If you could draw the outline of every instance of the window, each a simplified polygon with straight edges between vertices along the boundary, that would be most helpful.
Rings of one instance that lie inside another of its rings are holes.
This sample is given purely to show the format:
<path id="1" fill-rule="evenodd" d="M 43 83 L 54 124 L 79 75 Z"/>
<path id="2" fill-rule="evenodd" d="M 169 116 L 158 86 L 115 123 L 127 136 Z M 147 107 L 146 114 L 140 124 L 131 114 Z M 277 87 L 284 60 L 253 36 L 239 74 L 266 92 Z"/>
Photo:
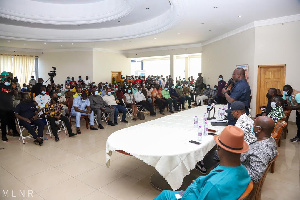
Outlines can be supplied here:
<path id="1" fill-rule="evenodd" d="M 162 75 L 165 77 L 169 75 L 170 75 L 170 61 L 169 56 L 167 57 L 156 58 L 148 59 L 144 59 L 143 62 L 143 69 L 145 72 L 145 74 L 146 76 L 151 75 L 155 75 L 153 76 L 160 75 L 158 76 Z"/>
<path id="2" fill-rule="evenodd" d="M 34 56 L 11 55 L 10 55 L 0 55 L 0 68 L 1 72 L 5 71 L 10 72 L 14 75 L 13 76 L 18 78 L 20 84 L 26 83 L 27 84 L 28 84 L 33 71 L 35 67 L 35 60 Z"/>

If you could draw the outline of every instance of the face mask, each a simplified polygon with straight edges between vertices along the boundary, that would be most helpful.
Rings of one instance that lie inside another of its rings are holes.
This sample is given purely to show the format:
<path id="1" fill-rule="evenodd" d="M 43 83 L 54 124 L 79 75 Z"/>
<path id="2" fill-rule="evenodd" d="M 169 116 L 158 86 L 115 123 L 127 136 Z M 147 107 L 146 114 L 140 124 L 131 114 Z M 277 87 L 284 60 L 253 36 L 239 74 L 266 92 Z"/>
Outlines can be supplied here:
<path id="1" fill-rule="evenodd" d="M 283 95 L 288 96 L 288 92 L 287 91 L 283 91 Z"/>
<path id="2" fill-rule="evenodd" d="M 208 89 L 209 89 L 209 87 L 205 87 Z"/>
<path id="3" fill-rule="evenodd" d="M 164 88 L 166 92 L 168 89 L 168 88 Z"/>
<path id="4" fill-rule="evenodd" d="M 57 93 L 58 97 L 62 96 L 61 95 L 61 93 Z"/>
<path id="5" fill-rule="evenodd" d="M 27 87 L 24 87 L 25 90 L 27 90 Z"/>
<path id="6" fill-rule="evenodd" d="M 220 81 L 221 81 L 224 79 L 222 78 L 217 79 Z"/>
<path id="7" fill-rule="evenodd" d="M 276 102 L 271 102 L 271 107 L 274 108 L 276 107 Z"/>
<path id="8" fill-rule="evenodd" d="M 41 94 L 45 95 L 46 93 L 46 91 L 41 91 Z"/>
<path id="9" fill-rule="evenodd" d="M 256 132 L 255 134 L 254 129 L 252 125 L 251 133 L 254 135 L 256 135 Z"/>
<path id="10" fill-rule="evenodd" d="M 142 91 L 139 91 L 140 95 Z"/>
<path id="11" fill-rule="evenodd" d="M 187 83 L 185 86 L 186 87 L 188 87 Z"/>
<path id="12" fill-rule="evenodd" d="M 95 95 L 99 95 L 99 92 L 97 91 L 95 91 Z"/>
<path id="13" fill-rule="evenodd" d="M 82 99 L 83 104 L 86 100 Z"/>
<path id="14" fill-rule="evenodd" d="M 78 95 L 81 95 L 83 93 L 78 93 Z"/>
<path id="15" fill-rule="evenodd" d="M 108 92 L 109 97 L 111 94 L 111 92 Z"/>
<path id="16" fill-rule="evenodd" d="M 217 90 L 217 88 L 214 88 L 214 90 Z"/>
<path id="17" fill-rule="evenodd" d="M 174 86 L 170 87 L 173 89 L 174 89 Z"/>
<path id="18" fill-rule="evenodd" d="M 131 93 L 131 90 L 128 90 L 128 93 Z"/>
<path id="19" fill-rule="evenodd" d="M 4 82 L 5 87 L 6 86 L 9 86 L 10 84 L 10 82 Z"/>

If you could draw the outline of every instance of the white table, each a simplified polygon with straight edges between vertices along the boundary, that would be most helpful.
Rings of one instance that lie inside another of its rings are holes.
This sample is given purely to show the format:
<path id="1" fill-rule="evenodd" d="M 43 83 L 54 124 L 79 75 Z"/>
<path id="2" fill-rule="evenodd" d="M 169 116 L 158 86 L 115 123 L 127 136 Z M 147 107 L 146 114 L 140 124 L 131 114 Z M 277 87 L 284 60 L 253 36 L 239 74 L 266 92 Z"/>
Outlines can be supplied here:
<path id="1" fill-rule="evenodd" d="M 123 129 L 116 131 L 108 137 L 106 144 L 106 163 L 108 168 L 110 164 L 110 156 L 112 155 L 112 151 L 121 150 L 133 156 L 154 167 L 166 180 L 173 190 L 179 189 L 182 184 L 183 178 L 190 173 L 190 170 L 194 169 L 197 162 L 203 159 L 206 154 L 214 147 L 216 143 L 211 135 L 204 137 L 200 145 L 197 145 L 189 142 L 191 139 L 197 141 L 197 129 L 193 125 L 194 117 L 198 115 L 199 125 L 203 125 L 203 116 L 206 111 L 206 106 L 201 106 L 173 114 Z M 214 126 L 212 127 L 209 122 L 208 127 L 217 131 L 218 135 L 225 127 Z"/>

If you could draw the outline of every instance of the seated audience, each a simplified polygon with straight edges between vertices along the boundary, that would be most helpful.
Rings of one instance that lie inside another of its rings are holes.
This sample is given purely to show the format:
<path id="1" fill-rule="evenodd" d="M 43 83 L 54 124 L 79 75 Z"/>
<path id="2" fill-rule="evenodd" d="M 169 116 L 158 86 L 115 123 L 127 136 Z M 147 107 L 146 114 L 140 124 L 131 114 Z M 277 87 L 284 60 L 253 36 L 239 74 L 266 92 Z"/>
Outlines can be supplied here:
<path id="1" fill-rule="evenodd" d="M 43 121 L 42 120 L 38 118 L 38 110 L 35 105 L 32 101 L 28 93 L 23 93 L 22 101 L 20 103 L 16 108 L 15 113 L 16 118 L 18 118 L 20 126 L 24 126 L 32 136 L 35 140 L 34 141 L 35 144 L 43 145 L 43 130 L 45 125 Z M 38 126 L 38 135 L 36 134 L 34 126 Z"/>
<path id="2" fill-rule="evenodd" d="M 174 200 L 179 199 L 183 200 L 200 199 L 214 200 L 219 199 L 226 200 L 237 199 L 243 194 L 247 187 L 250 181 L 250 178 L 245 167 L 241 163 L 240 157 L 242 153 L 248 152 L 249 147 L 246 141 L 244 141 L 244 136 L 243 131 L 239 128 L 232 126 L 228 126 L 218 135 L 214 136 L 215 141 L 217 144 L 217 148 L 218 154 L 220 158 L 220 163 L 218 167 L 211 171 L 208 175 L 199 177 L 184 191 L 164 191 L 157 197 L 153 200 Z"/>
<path id="3" fill-rule="evenodd" d="M 188 102 L 188 108 L 191 108 L 191 104 L 192 98 L 191 99 L 190 87 L 189 89 L 188 84 L 184 84 L 182 87 L 182 92 L 183 94 L 181 95 L 185 97 L 185 100 L 189 101 Z"/>
<path id="4" fill-rule="evenodd" d="M 90 102 L 88 98 L 87 99 L 87 95 L 85 92 L 81 94 L 83 95 L 77 97 L 73 99 L 73 105 L 71 109 L 71 116 L 75 116 L 76 118 L 76 130 L 77 134 L 81 134 L 80 127 L 80 119 L 82 115 L 87 115 L 89 116 L 90 124 L 90 129 L 93 130 L 98 130 L 98 129 L 94 127 L 94 113 L 90 108 Z"/>
<path id="5" fill-rule="evenodd" d="M 272 98 L 271 105 L 272 110 L 271 110 L 267 116 L 271 118 L 272 118 L 275 123 L 276 126 L 277 122 L 283 118 L 285 114 L 284 115 L 283 108 L 283 100 L 280 96 L 276 96 Z"/>
<path id="6" fill-rule="evenodd" d="M 113 107 L 108 105 L 99 94 L 97 90 L 96 91 L 97 87 L 95 86 L 93 86 L 91 90 L 92 96 L 91 94 L 89 98 L 90 102 L 90 106 L 92 110 L 97 116 L 98 127 L 101 129 L 105 129 L 104 128 L 101 123 L 102 123 L 102 119 L 101 121 L 102 116 L 102 112 L 107 113 L 109 114 L 109 118 L 108 125 L 114 126 L 114 122 L 112 121 L 114 118 L 114 113 L 115 111 Z"/>
<path id="7" fill-rule="evenodd" d="M 241 155 L 241 162 L 246 168 L 253 182 L 256 183 L 261 179 L 269 163 L 277 154 L 277 149 L 276 151 L 277 146 L 275 141 L 271 135 L 275 125 L 273 120 L 266 116 L 261 116 L 256 118 L 253 127 L 253 131 L 257 138 L 257 141 L 249 145 L 249 151 Z"/>
<path id="8" fill-rule="evenodd" d="M 38 105 L 38 108 L 42 110 L 44 109 L 46 104 L 51 100 L 50 96 L 46 94 L 46 87 L 44 86 L 39 87 L 41 88 L 41 90 L 40 94 L 35 97 L 35 101 Z M 41 115 L 43 112 L 42 111 L 38 114 Z"/>
<path id="9" fill-rule="evenodd" d="M 157 114 L 154 111 L 153 105 L 150 103 L 148 102 L 150 101 L 146 101 L 146 99 L 143 93 L 142 92 L 142 88 L 140 88 L 142 87 L 138 88 L 138 93 L 137 91 L 134 95 L 134 98 L 137 104 L 142 106 L 149 111 L 150 111 L 150 116 L 154 116 Z"/>
<path id="10" fill-rule="evenodd" d="M 81 95 L 82 93 L 82 88 L 77 86 L 76 88 L 75 86 L 76 90 L 76 91 L 74 95 L 73 94 L 73 98 L 75 98 Z"/>
<path id="11" fill-rule="evenodd" d="M 175 86 L 171 86 L 170 90 L 169 91 L 170 95 L 172 99 L 176 99 L 177 101 L 178 102 L 179 102 L 182 107 L 183 111 L 185 109 L 184 105 L 185 101 L 185 98 L 179 95 L 174 87 Z M 175 106 L 175 110 L 177 110 L 178 112 L 179 108 L 177 104 L 175 105 L 173 106 Z"/>
<path id="12" fill-rule="evenodd" d="M 176 99 L 172 99 L 169 92 L 168 88 L 168 84 L 167 86 L 166 84 L 164 90 L 161 91 L 161 93 L 163 97 L 163 99 L 164 99 L 168 102 L 169 106 L 169 111 L 170 113 L 174 113 L 173 108 L 173 104 L 175 108 L 176 105 L 177 107 L 177 101 Z"/>
<path id="13" fill-rule="evenodd" d="M 245 106 L 243 102 L 239 101 L 234 101 L 231 105 L 230 110 L 234 118 L 237 119 L 235 126 L 241 128 L 244 132 L 244 140 L 250 144 L 256 141 L 256 137 L 255 136 L 252 132 L 253 125 L 254 121 L 249 117 L 247 115 L 245 112 Z"/>
<path id="14" fill-rule="evenodd" d="M 207 85 L 205 90 L 204 90 L 202 95 L 200 95 L 196 96 L 196 102 L 197 106 L 204 105 L 204 100 L 205 100 L 212 97 L 213 90 L 210 88 L 210 85 Z"/>
<path id="15" fill-rule="evenodd" d="M 266 109 L 266 113 L 261 114 L 264 116 L 268 115 L 271 111 L 272 109 L 271 104 L 273 97 L 277 96 L 277 90 L 275 88 L 271 88 L 268 90 L 268 94 L 267 92 L 266 96 L 268 100 L 267 106 Z"/>
<path id="16" fill-rule="evenodd" d="M 164 97 L 162 95 L 160 91 L 159 93 L 159 85 L 155 85 L 157 86 L 153 88 L 152 93 L 153 102 L 157 105 L 158 105 L 160 111 L 161 112 L 159 113 L 164 115 L 164 111 L 165 107 L 169 106 L 168 105 L 168 101 L 162 98 Z"/>
<path id="17" fill-rule="evenodd" d="M 123 113 L 121 122 L 128 123 L 128 121 L 126 119 L 126 115 L 127 109 L 124 107 L 120 105 L 118 105 L 115 99 L 114 95 L 112 95 L 111 90 L 111 88 L 107 88 L 107 92 L 106 90 L 107 95 L 103 96 L 103 99 L 108 105 L 113 107 L 114 109 L 114 123 L 115 125 L 119 124 L 117 122 L 118 115 L 120 110 Z"/>
<path id="18" fill-rule="evenodd" d="M 59 120 L 63 121 L 68 131 L 69 137 L 71 137 L 75 135 L 72 131 L 70 123 L 68 118 L 63 115 L 63 112 L 64 108 L 62 103 L 59 103 L 58 98 L 58 94 L 55 92 L 53 92 L 51 96 L 51 98 L 50 102 L 46 103 L 44 112 L 46 115 L 47 120 L 50 122 L 51 129 L 54 136 L 55 136 L 55 140 L 56 142 L 60 140 L 59 139 L 57 132 L 58 132 L 58 128 L 55 122 L 55 121 Z"/>
<path id="19" fill-rule="evenodd" d="M 133 113 L 133 120 L 137 120 L 137 106 L 135 105 L 134 94 L 133 96 L 131 88 L 127 88 L 129 89 L 125 89 L 125 93 L 123 97 L 124 102 L 127 108 L 131 108 Z"/>
<path id="20" fill-rule="evenodd" d="M 22 89 L 21 88 L 21 92 L 30 92 L 30 90 L 24 82 Z"/>

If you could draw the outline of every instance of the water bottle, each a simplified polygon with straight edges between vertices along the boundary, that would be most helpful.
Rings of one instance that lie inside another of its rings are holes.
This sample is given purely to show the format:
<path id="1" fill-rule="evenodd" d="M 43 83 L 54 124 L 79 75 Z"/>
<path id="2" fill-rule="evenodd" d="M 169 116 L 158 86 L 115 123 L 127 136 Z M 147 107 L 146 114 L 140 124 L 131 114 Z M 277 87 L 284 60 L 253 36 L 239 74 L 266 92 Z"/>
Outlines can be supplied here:
<path id="1" fill-rule="evenodd" d="M 194 118 L 194 128 L 198 128 L 198 117 L 196 115 Z"/>
<path id="2" fill-rule="evenodd" d="M 208 136 L 208 124 L 209 123 L 205 122 L 204 127 L 204 132 L 203 136 Z"/>
<path id="3" fill-rule="evenodd" d="M 207 113 L 204 113 L 203 122 L 204 125 L 207 121 L 207 117 L 208 117 Z"/>
<path id="4" fill-rule="evenodd" d="M 198 140 L 198 141 L 202 141 L 202 135 L 203 137 L 202 128 L 200 125 L 198 128 L 198 138 L 197 136 Z"/>
<path id="5" fill-rule="evenodd" d="M 218 111 L 218 119 L 221 119 L 221 108 L 219 108 Z"/>

